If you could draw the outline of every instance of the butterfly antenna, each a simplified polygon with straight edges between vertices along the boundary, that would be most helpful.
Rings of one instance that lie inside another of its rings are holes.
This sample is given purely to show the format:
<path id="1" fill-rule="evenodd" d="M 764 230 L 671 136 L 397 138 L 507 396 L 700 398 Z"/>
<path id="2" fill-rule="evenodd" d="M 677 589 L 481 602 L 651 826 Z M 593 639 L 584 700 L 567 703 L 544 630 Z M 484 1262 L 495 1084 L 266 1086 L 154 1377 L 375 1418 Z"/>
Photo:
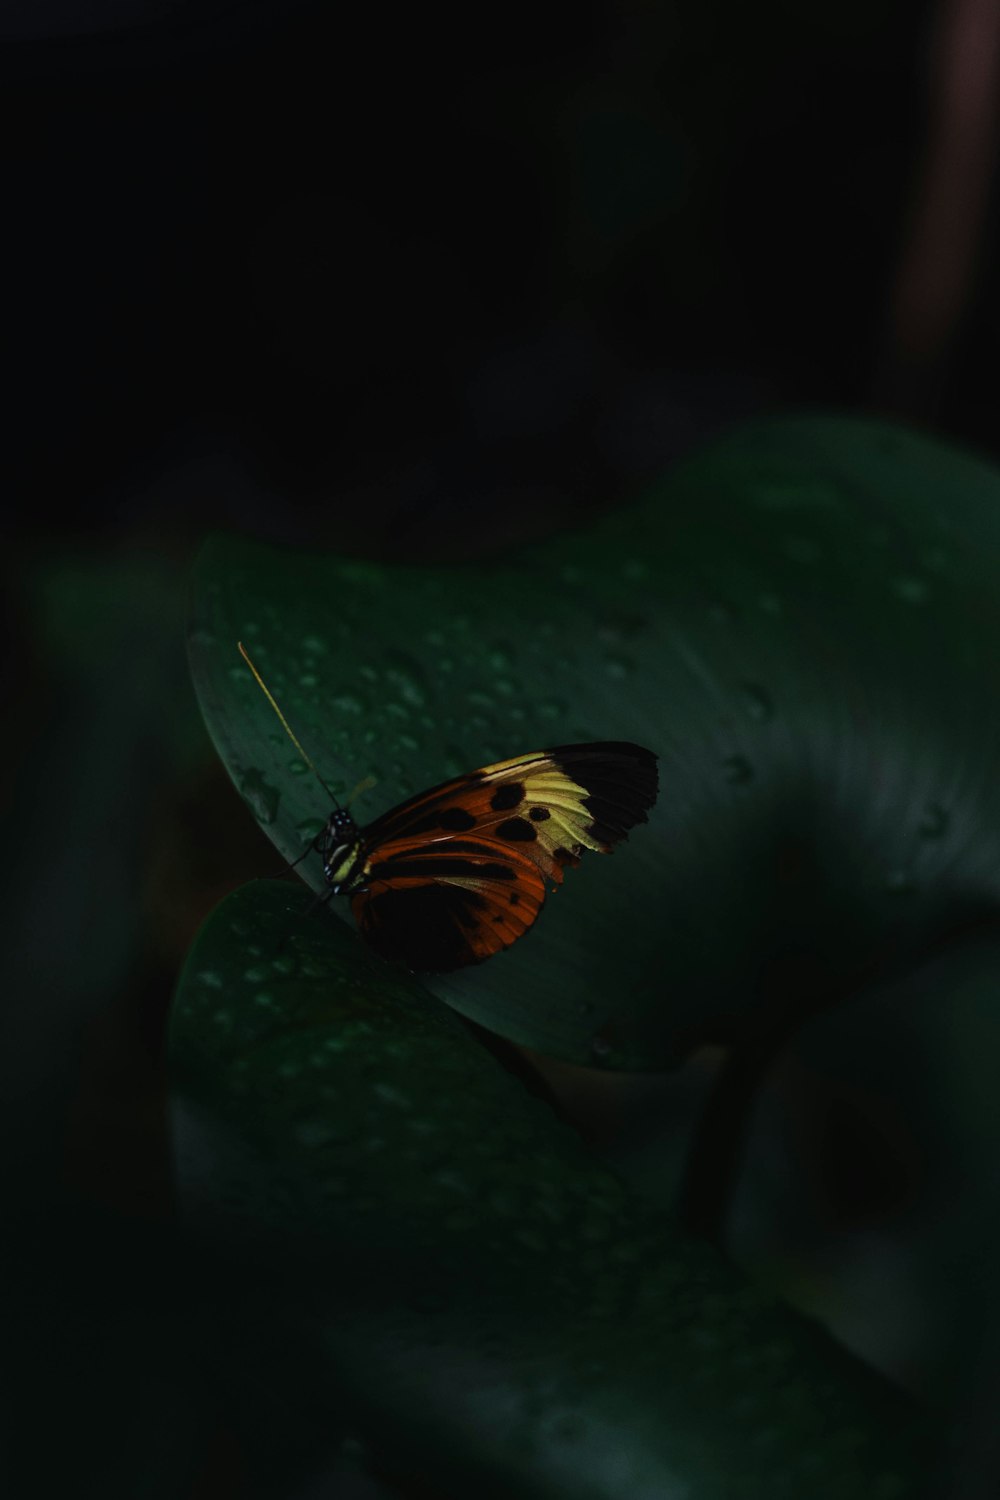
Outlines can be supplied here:
<path id="1" fill-rule="evenodd" d="M 274 697 L 263 680 L 259 672 L 242 643 L 238 642 L 238 649 L 251 671 L 255 679 L 280 721 L 286 733 L 303 760 L 331 800 L 335 808 L 339 808 L 340 804 L 322 777 L 290 727 Z"/>
<path id="2" fill-rule="evenodd" d="M 369 775 L 362 780 L 353 790 L 347 800 L 346 806 L 350 808 L 354 802 L 359 796 L 372 789 L 378 784 L 376 777 Z"/>

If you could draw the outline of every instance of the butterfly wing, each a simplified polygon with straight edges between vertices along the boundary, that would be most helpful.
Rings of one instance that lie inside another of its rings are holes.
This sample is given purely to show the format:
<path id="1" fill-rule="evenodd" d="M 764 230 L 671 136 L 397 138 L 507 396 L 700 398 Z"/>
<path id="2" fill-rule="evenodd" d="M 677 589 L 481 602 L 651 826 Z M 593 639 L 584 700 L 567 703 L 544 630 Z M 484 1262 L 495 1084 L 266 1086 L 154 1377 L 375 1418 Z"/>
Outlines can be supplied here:
<path id="1" fill-rule="evenodd" d="M 519 852 L 485 839 L 457 838 L 421 843 L 402 840 L 373 849 L 366 889 L 352 897 L 352 908 L 363 936 L 384 956 L 417 971 L 444 971 L 481 961 L 515 941 L 534 923 L 545 897 L 545 879 L 533 861 Z"/>
<path id="2" fill-rule="evenodd" d="M 380 952 L 414 969 L 445 970 L 480 961 L 519 938 L 535 920 L 544 900 L 547 880 L 560 884 L 564 866 L 577 864 L 584 849 L 607 852 L 646 816 L 657 795 L 656 756 L 625 741 L 559 747 L 516 757 L 444 783 L 392 809 L 363 831 L 370 860 L 365 889 L 351 899 L 361 932 Z"/>

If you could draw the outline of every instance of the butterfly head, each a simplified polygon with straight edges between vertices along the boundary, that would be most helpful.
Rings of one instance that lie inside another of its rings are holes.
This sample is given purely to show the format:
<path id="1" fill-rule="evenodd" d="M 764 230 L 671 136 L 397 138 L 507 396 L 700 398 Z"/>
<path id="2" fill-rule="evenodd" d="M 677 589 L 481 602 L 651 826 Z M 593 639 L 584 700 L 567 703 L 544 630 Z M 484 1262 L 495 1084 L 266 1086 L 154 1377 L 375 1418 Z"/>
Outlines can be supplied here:
<path id="1" fill-rule="evenodd" d="M 331 814 L 320 837 L 318 846 L 323 860 L 324 877 L 336 893 L 358 889 L 363 885 L 366 857 L 364 842 L 355 820 L 347 810 L 338 808 Z"/>

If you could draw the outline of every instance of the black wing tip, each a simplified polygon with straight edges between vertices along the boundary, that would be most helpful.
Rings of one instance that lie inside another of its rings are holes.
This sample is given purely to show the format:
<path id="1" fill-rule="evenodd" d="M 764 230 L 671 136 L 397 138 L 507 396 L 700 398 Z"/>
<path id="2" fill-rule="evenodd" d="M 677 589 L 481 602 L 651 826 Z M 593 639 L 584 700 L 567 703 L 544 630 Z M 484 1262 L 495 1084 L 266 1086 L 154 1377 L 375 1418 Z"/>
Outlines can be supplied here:
<path id="1" fill-rule="evenodd" d="M 648 815 L 658 796 L 659 784 L 656 754 L 645 747 L 626 741 L 606 741 L 553 748 L 548 752 L 586 791 L 585 803 L 593 818 L 591 831 L 600 842 L 608 847 L 624 839 L 637 824 L 648 821 Z"/>

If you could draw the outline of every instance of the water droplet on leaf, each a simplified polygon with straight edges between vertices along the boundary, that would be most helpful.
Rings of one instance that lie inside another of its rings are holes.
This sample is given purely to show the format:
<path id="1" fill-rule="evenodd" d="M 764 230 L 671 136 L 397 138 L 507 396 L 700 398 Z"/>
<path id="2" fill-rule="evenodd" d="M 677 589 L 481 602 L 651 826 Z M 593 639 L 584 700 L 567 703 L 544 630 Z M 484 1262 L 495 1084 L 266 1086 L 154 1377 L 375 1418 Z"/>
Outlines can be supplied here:
<path id="1" fill-rule="evenodd" d="M 376 1082 L 373 1086 L 373 1092 L 383 1103 L 402 1109 L 409 1108 L 411 1102 L 408 1096 L 400 1090 L 385 1082 Z"/>
<path id="2" fill-rule="evenodd" d="M 928 839 L 937 839 L 943 837 L 947 830 L 949 821 L 948 811 L 940 803 L 931 802 L 926 807 L 922 818 L 918 826 L 918 832 L 921 837 Z"/>
<path id="3" fill-rule="evenodd" d="M 751 781 L 754 775 L 753 768 L 748 759 L 744 755 L 734 754 L 724 758 L 722 762 L 724 769 L 726 781 L 731 785 L 745 785 Z"/>
<path id="4" fill-rule="evenodd" d="M 489 650 L 487 659 L 490 667 L 497 671 L 503 671 L 510 668 L 513 663 L 513 649 L 505 643 L 496 643 Z"/>
<path id="5" fill-rule="evenodd" d="M 280 792 L 266 781 L 261 771 L 252 768 L 242 775 L 239 782 L 239 791 L 261 824 L 269 824 L 274 821 L 280 801 Z"/>
<path id="6" fill-rule="evenodd" d="M 897 597 L 907 603 L 914 605 L 924 603 L 929 596 L 929 589 L 926 582 L 918 577 L 911 576 L 895 577 L 892 581 L 892 588 Z"/>
<path id="7" fill-rule="evenodd" d="M 332 706 L 341 712 L 359 716 L 365 712 L 367 705 L 364 699 L 357 693 L 346 691 L 334 695 L 331 699 Z"/>
<path id="8" fill-rule="evenodd" d="M 741 690 L 745 706 L 750 717 L 760 722 L 764 722 L 772 718 L 774 710 L 772 702 L 767 692 L 758 684 L 748 682 L 741 685 Z"/>
<path id="9" fill-rule="evenodd" d="M 598 625 L 596 633 L 599 640 L 606 644 L 619 645 L 635 637 L 648 628 L 648 621 L 642 616 L 621 614 L 606 619 Z"/>
<path id="10" fill-rule="evenodd" d="M 418 661 L 402 652 L 394 652 L 387 658 L 386 675 L 392 687 L 402 701 L 412 707 L 424 707 L 427 701 L 427 693 L 423 683 L 423 671 Z"/>

